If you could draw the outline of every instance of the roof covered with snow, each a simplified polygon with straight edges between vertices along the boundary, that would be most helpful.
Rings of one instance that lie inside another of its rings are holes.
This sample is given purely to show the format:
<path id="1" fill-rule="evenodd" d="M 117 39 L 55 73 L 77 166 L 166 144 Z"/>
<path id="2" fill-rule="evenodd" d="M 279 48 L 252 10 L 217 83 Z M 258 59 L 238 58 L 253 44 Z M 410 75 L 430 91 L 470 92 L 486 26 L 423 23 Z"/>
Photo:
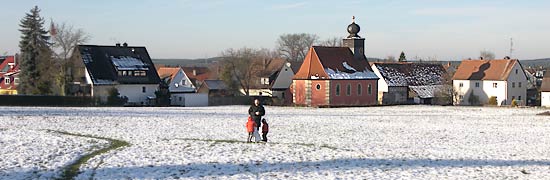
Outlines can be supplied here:
<path id="1" fill-rule="evenodd" d="M 94 84 L 156 84 L 160 83 L 160 79 L 145 47 L 121 46 L 107 46 L 85 45 L 79 45 L 78 50 L 91 79 Z M 132 75 L 136 71 L 145 71 L 145 76 L 119 76 L 119 71 L 132 71 Z"/>
<path id="2" fill-rule="evenodd" d="M 439 85 L 443 83 L 444 77 L 446 73 L 444 67 L 440 64 L 417 63 L 405 62 L 391 62 L 389 63 L 373 63 L 373 65 L 380 73 L 382 77 L 381 78 L 390 86 L 416 86 L 435 85 Z"/>
<path id="3" fill-rule="evenodd" d="M 364 55 L 355 56 L 348 47 L 332 47 L 312 46 L 309 51 L 300 68 L 294 77 L 296 79 L 379 79 L 372 71 L 367 60 Z"/>

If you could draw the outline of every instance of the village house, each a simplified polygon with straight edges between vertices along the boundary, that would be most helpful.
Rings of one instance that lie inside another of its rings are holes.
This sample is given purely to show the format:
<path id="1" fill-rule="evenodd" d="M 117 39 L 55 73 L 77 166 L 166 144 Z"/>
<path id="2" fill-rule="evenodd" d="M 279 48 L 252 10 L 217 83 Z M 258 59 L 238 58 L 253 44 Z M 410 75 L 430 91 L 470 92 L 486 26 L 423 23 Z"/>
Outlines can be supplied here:
<path id="1" fill-rule="evenodd" d="M 223 81 L 221 80 L 204 80 L 198 90 L 198 93 L 205 94 L 206 94 L 210 97 L 218 97 L 233 96 L 227 89 L 227 87 Z"/>
<path id="2" fill-rule="evenodd" d="M 170 105 L 175 106 L 208 106 L 208 95 L 198 94 L 196 92 L 198 88 L 193 84 L 191 80 L 183 70 L 181 67 L 158 67 L 157 71 L 162 81 L 168 86 L 168 90 L 170 93 Z"/>
<path id="3" fill-rule="evenodd" d="M 541 92 L 540 96 L 541 106 L 544 107 L 550 107 L 550 76 L 548 75 L 547 75 L 543 78 L 542 83 L 540 90 Z"/>
<path id="4" fill-rule="evenodd" d="M 454 100 L 454 104 L 459 105 L 480 105 L 484 104 L 503 105 L 510 105 L 514 99 L 518 105 L 524 105 L 527 92 L 527 78 L 523 69 L 520 63 L 517 59 L 511 59 L 507 57 L 505 59 L 495 60 L 464 60 L 462 61 L 453 77 L 453 87 L 456 92 L 456 97 Z"/>
<path id="5" fill-rule="evenodd" d="M 214 73 L 207 67 L 182 67 L 182 68 L 184 72 L 191 82 L 196 88 L 197 89 L 201 86 L 205 79 L 206 80 L 216 78 Z"/>
<path id="6" fill-rule="evenodd" d="M 13 95 L 17 94 L 17 85 L 19 84 L 19 80 L 18 76 L 20 71 L 19 69 L 19 65 L 16 61 L 16 57 L 14 56 L 0 56 L 0 95 Z"/>
<path id="7" fill-rule="evenodd" d="M 435 98 L 442 98 L 436 94 L 443 88 L 446 71 L 442 64 L 437 64 L 404 62 L 375 62 L 371 67 L 376 75 L 381 79 L 378 82 L 378 103 L 387 105 L 388 104 L 436 104 Z"/>
<path id="8" fill-rule="evenodd" d="M 354 21 L 348 27 L 349 36 L 343 40 L 344 47 L 332 47 L 312 46 L 306 56 L 300 68 L 294 76 L 292 85 L 293 99 L 294 104 L 306 106 L 360 106 L 373 105 L 377 104 L 377 82 L 379 78 L 373 72 L 364 54 L 364 39 L 359 36 L 360 27 Z"/>
<path id="9" fill-rule="evenodd" d="M 266 97 L 270 97 L 281 101 L 292 102 L 292 97 L 289 88 L 292 83 L 292 79 L 295 74 L 291 68 L 291 64 L 285 60 L 281 59 L 271 59 L 273 60 L 259 61 L 255 64 L 255 69 L 256 69 L 249 88 L 249 96 Z M 241 91 L 242 94 L 246 94 L 242 88 Z"/>
<path id="10" fill-rule="evenodd" d="M 77 94 L 87 95 L 99 98 L 102 102 L 106 102 L 110 90 L 114 88 L 119 91 L 119 96 L 128 98 L 127 105 L 152 105 L 155 98 L 155 92 L 159 89 L 160 79 L 153 63 L 145 47 L 129 46 L 125 43 L 121 47 L 120 43 L 115 46 L 79 45 L 73 54 L 75 57 L 75 66 L 80 67 L 74 72 L 72 72 L 74 81 L 70 93 Z"/>

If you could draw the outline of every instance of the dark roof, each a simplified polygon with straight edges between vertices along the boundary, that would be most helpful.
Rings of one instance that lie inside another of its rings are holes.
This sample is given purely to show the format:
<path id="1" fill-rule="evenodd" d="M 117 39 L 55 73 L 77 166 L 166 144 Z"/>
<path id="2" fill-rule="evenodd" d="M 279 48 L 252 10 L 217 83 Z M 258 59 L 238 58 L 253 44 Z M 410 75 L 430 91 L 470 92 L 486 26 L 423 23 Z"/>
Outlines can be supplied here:
<path id="1" fill-rule="evenodd" d="M 516 63 L 520 63 L 515 59 L 503 59 L 501 60 L 464 60 L 462 61 L 453 77 L 453 80 L 498 80 L 503 81 L 507 80 L 509 75 L 513 68 Z"/>
<path id="2" fill-rule="evenodd" d="M 160 83 L 160 78 L 148 53 L 145 47 L 125 46 L 108 46 L 86 45 L 79 45 L 78 50 L 92 80 L 94 84 L 156 84 Z M 146 76 L 119 76 L 117 71 L 146 71 Z"/>
<path id="3" fill-rule="evenodd" d="M 543 92 L 550 92 L 550 78 L 549 76 L 545 76 L 542 81 L 541 90 Z"/>
<path id="4" fill-rule="evenodd" d="M 383 78 L 389 86 L 415 86 L 438 85 L 442 85 L 444 77 L 446 73 L 445 68 L 440 64 L 419 63 L 405 62 L 390 62 L 388 63 L 373 63 L 382 76 L 382 80 Z"/>
<path id="5" fill-rule="evenodd" d="M 226 85 L 225 84 L 222 80 L 204 80 L 204 81 L 203 85 L 207 85 L 205 86 L 209 88 L 207 89 L 214 90 L 220 90 L 227 89 Z"/>

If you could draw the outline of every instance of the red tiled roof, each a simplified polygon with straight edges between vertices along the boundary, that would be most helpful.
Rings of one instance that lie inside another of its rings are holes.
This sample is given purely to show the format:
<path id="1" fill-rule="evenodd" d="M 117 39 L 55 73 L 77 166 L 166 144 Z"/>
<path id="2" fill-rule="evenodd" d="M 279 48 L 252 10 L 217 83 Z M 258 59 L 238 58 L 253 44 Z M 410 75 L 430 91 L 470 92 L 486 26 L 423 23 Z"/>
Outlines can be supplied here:
<path id="1" fill-rule="evenodd" d="M 9 67 L 10 63 L 14 63 L 15 61 L 15 57 L 13 56 L 7 56 L 3 57 L 0 57 L 3 60 L 0 64 L 0 89 L 12 89 L 12 90 L 16 89 L 16 86 L 14 82 L 14 78 L 18 76 L 19 70 L 19 63 L 15 64 L 15 66 Z M 5 84 L 4 78 L 8 78 L 12 79 L 10 84 Z"/>
<path id="2" fill-rule="evenodd" d="M 182 67 L 183 70 L 186 75 L 187 75 L 189 79 L 193 80 L 201 81 L 201 82 L 210 78 L 210 72 L 209 68 L 205 67 Z M 193 73 L 195 70 L 195 74 Z"/>
<path id="3" fill-rule="evenodd" d="M 179 67 L 160 67 L 156 69 L 159 76 L 162 79 L 166 79 L 164 78 L 170 77 L 170 80 L 172 80 L 180 69 L 182 69 Z"/>
<path id="4" fill-rule="evenodd" d="M 463 60 L 456 71 L 453 77 L 453 80 L 499 80 L 503 81 L 507 80 L 515 64 L 520 62 L 516 59 L 503 59 L 501 60 Z"/>

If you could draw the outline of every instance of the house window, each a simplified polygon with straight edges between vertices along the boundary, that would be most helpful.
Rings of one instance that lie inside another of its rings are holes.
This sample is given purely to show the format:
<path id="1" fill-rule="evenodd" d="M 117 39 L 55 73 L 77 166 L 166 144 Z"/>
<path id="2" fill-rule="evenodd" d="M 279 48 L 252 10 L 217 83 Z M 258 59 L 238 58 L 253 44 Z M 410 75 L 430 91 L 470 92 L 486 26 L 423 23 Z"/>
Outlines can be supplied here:
<path id="1" fill-rule="evenodd" d="M 146 71 L 135 71 L 134 74 L 134 76 L 146 76 Z"/>
<path id="2" fill-rule="evenodd" d="M 462 102 L 464 98 L 464 96 L 463 95 L 459 95 L 459 101 L 461 101 Z"/>
<path id="3" fill-rule="evenodd" d="M 319 84 L 316 85 L 316 90 L 320 90 L 321 89 L 321 85 Z"/>
<path id="4" fill-rule="evenodd" d="M 182 97 L 180 95 L 179 100 L 180 101 L 182 101 Z"/>
<path id="5" fill-rule="evenodd" d="M 463 83 L 459 83 L 459 87 L 463 87 Z"/>
<path id="6" fill-rule="evenodd" d="M 518 82 L 518 87 L 521 88 L 522 87 L 522 83 L 520 82 Z"/>
<path id="7" fill-rule="evenodd" d="M 518 69 L 515 69 L 515 74 L 518 74 Z"/>
<path id="8" fill-rule="evenodd" d="M 521 100 L 521 96 L 518 96 L 518 100 Z"/>
<path id="9" fill-rule="evenodd" d="M 183 85 L 187 84 L 186 83 L 186 80 L 181 80 L 180 84 Z"/>
<path id="10" fill-rule="evenodd" d="M 145 93 L 146 93 L 146 87 L 142 87 L 142 92 Z"/>
<path id="11" fill-rule="evenodd" d="M 127 71 L 122 71 L 122 76 L 127 76 Z"/>
<path id="12" fill-rule="evenodd" d="M 475 85 L 475 87 L 479 87 L 480 83 L 478 82 L 476 82 Z"/>
<path id="13" fill-rule="evenodd" d="M 6 85 L 11 83 L 11 81 L 10 77 L 6 77 L 5 79 L 5 83 Z"/>
<path id="14" fill-rule="evenodd" d="M 19 84 L 19 78 L 14 78 L 14 84 L 17 85 Z"/>
<path id="15" fill-rule="evenodd" d="M 123 71 L 118 71 L 118 76 L 123 76 Z"/>
<path id="16" fill-rule="evenodd" d="M 335 92 L 336 96 L 340 96 L 340 84 L 338 84 L 337 83 Z"/>
<path id="17" fill-rule="evenodd" d="M 348 84 L 347 87 L 346 91 L 346 95 L 349 96 L 351 95 L 351 84 Z"/>
<path id="18" fill-rule="evenodd" d="M 515 88 L 515 82 L 512 82 L 512 88 Z"/>
<path id="19" fill-rule="evenodd" d="M 498 87 L 498 83 L 493 83 L 493 88 L 497 88 Z"/>
<path id="20" fill-rule="evenodd" d="M 128 76 L 133 76 L 133 71 L 128 71 Z"/>
<path id="21" fill-rule="evenodd" d="M 512 100 L 515 100 L 515 96 L 512 96 Z"/>
<path id="22" fill-rule="evenodd" d="M 261 84 L 265 85 L 269 85 L 269 78 L 261 78 Z"/>
<path id="23" fill-rule="evenodd" d="M 373 94 L 372 93 L 372 88 L 371 84 L 368 84 L 367 90 L 369 95 Z"/>
<path id="24" fill-rule="evenodd" d="M 363 85 L 359 84 L 357 86 L 357 92 L 358 96 L 361 96 L 362 94 L 362 86 Z"/>

